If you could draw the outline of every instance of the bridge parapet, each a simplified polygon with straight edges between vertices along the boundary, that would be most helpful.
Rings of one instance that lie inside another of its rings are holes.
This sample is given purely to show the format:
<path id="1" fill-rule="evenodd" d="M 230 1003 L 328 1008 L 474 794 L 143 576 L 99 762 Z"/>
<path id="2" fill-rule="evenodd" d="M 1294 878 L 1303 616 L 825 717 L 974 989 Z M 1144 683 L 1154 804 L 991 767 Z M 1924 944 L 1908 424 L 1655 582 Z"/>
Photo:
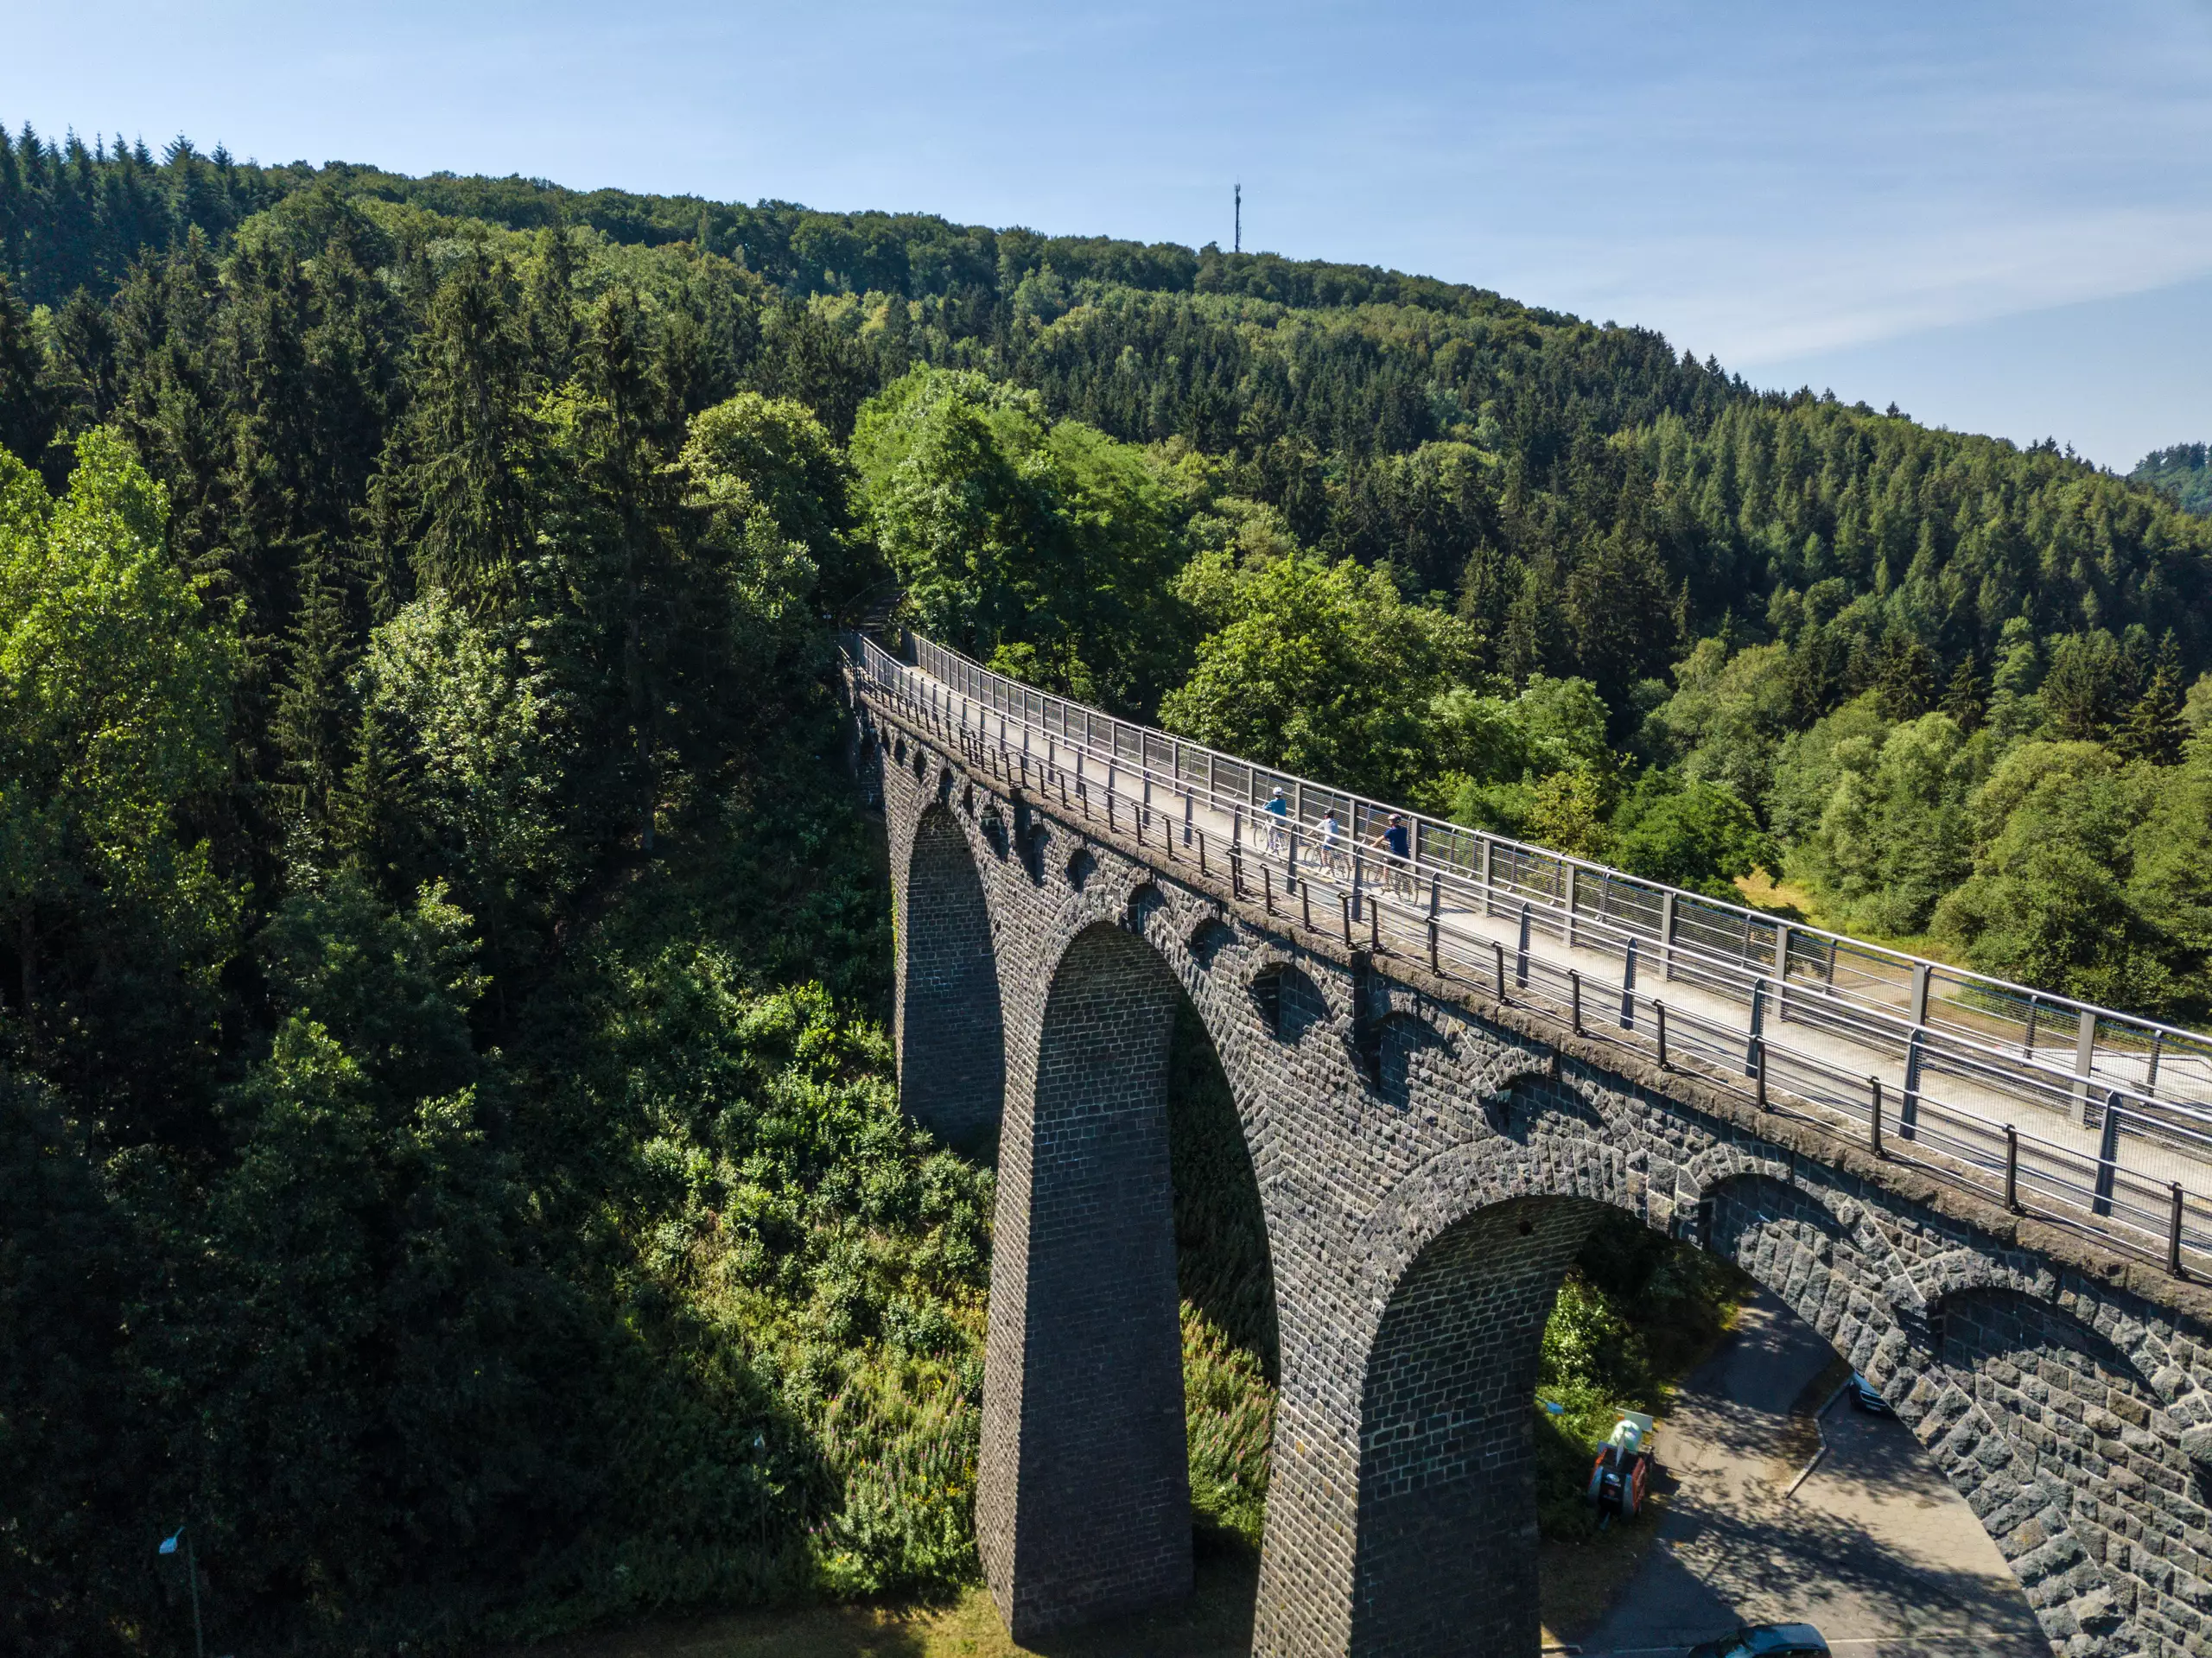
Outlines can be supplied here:
<path id="1" fill-rule="evenodd" d="M 1688 972 L 1718 972 L 1676 936 L 1684 976 L 1624 988 L 1589 968 L 1585 931 L 1611 924 L 1597 911 L 1556 905 L 1547 931 L 1319 867 L 1294 820 L 1279 845 L 1190 784 L 1188 761 L 1135 768 L 1115 748 L 1020 746 L 1020 732 L 968 697 L 857 652 L 850 676 L 899 884 L 902 1092 L 919 1116 L 977 1064 L 973 1030 L 996 1026 L 1003 1047 L 998 1200 L 977 1529 L 992 1591 L 1018 1637 L 1172 1596 L 1186 1582 L 1187 1496 L 1165 1450 L 1180 1418 L 1179 1375 L 1164 1359 L 1175 1288 L 1160 1222 L 1162 1012 L 1186 995 L 1230 1077 L 1266 1222 L 1282 1359 L 1255 1652 L 1273 1655 L 1536 1652 L 1529 1384 L 1534 1345 L 1566 1262 L 1601 1205 L 1624 1210 L 1743 1264 L 1881 1388 L 1970 1502 L 2020 1579 L 2056 1650 L 2086 1655 L 2205 1650 L 2212 1602 L 2212 1301 L 2194 1277 L 2169 1273 L 2165 1236 L 2127 1222 L 2138 1195 L 2116 1169 L 2101 1214 L 2097 1148 L 2048 1169 L 2024 1148 L 2008 1209 L 2002 1166 L 1975 1163 L 1943 1136 L 1964 1137 L 1926 1083 L 1908 1121 L 1899 1074 L 1877 1121 L 1800 1092 L 1783 1045 L 1813 988 L 1789 980 L 1788 1021 L 1755 1029 L 1742 1001 L 1732 1027 Z M 913 873 L 957 836 L 974 866 L 990 971 L 925 937 Z M 976 1018 L 915 1020 L 917 997 Z M 2197 1267 L 2197 1210 L 2189 1209 L 2183 1267 Z M 2085 1176 L 2076 1203 L 2037 1181 Z M 966 961 L 950 997 L 933 962 Z"/>

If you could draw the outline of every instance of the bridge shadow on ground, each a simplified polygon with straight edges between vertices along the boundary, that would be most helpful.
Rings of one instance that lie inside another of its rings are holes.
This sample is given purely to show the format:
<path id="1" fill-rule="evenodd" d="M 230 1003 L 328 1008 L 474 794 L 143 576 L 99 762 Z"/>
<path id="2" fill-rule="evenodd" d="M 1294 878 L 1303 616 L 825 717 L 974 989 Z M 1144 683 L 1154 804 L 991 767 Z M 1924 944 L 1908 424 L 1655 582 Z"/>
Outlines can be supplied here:
<path id="1" fill-rule="evenodd" d="M 581 1635 L 529 1648 L 526 1658 L 1249 1658 L 1258 1554 L 1240 1542 L 1229 1540 L 1200 1549 L 1194 1594 L 1183 1605 L 1137 1617 L 1102 1623 L 1027 1647 L 1012 1642 L 987 1593 L 977 1587 L 949 1605 L 817 1606 L 684 1619 L 661 1619 L 622 1629 Z M 495 1658 L 525 1658 L 524 1649 L 499 1652 Z"/>

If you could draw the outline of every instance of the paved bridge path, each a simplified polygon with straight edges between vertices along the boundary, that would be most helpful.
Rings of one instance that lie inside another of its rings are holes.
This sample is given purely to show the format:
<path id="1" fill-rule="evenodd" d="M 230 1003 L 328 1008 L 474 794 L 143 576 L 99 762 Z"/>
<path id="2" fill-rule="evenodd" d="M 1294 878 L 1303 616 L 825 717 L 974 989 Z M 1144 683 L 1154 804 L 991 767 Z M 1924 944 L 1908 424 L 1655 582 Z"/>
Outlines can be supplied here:
<path id="1" fill-rule="evenodd" d="M 1237 880 L 1294 923 L 1340 932 L 1345 944 L 1421 962 L 1560 1016 L 1579 1033 L 1612 1039 L 1749 1090 L 1775 1109 L 1806 1114 L 2021 1210 L 2082 1227 L 2128 1253 L 2212 1266 L 2212 1038 L 1988 979 L 1401 810 L 1413 856 L 1393 857 L 1382 842 L 1394 809 L 1226 756 L 1037 691 L 923 640 L 917 666 L 855 638 L 855 665 L 1007 778 L 1046 799 L 1147 837 L 1167 858 L 1232 867 Z M 1323 818 L 1333 810 L 1341 838 L 1332 844 Z"/>

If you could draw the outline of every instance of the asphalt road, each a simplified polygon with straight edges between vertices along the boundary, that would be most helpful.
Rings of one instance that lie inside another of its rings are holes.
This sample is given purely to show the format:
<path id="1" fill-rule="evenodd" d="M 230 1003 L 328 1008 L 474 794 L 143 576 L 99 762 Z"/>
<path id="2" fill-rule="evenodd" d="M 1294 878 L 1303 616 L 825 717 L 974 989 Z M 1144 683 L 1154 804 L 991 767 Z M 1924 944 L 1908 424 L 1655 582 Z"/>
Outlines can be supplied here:
<path id="1" fill-rule="evenodd" d="M 1900 1422 L 1858 1412 L 1846 1398 L 1821 1418 L 1830 1450 L 1809 1480 L 1785 1498 L 1803 1458 L 1787 1441 L 1788 1407 L 1833 1356 L 1823 1339 L 1764 1293 L 1745 1309 L 1735 1335 L 1687 1382 L 1659 1432 L 1659 1464 L 1673 1492 L 1652 1547 L 1611 1612 L 1582 1644 L 1584 1655 L 1662 1658 L 1745 1623 L 1805 1621 L 1819 1626 L 1840 1658 L 2037 1658 L 2050 1650 L 2003 1559 L 1974 1516 Z"/>

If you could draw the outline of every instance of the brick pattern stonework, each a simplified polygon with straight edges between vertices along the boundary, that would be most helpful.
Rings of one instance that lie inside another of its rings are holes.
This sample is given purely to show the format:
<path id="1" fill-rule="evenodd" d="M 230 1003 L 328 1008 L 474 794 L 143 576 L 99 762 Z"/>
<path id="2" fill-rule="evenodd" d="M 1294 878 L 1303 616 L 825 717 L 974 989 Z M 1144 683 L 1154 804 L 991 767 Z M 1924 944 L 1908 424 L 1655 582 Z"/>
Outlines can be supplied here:
<path id="1" fill-rule="evenodd" d="M 1177 1597 L 1190 1583 L 1165 1122 L 1166 1045 L 1178 985 L 1207 1026 L 1235 1096 L 1266 1217 L 1280 1324 L 1281 1383 L 1254 1643 L 1264 1658 L 1536 1654 L 1530 1393 L 1545 1310 L 1600 1204 L 1726 1255 L 1774 1291 L 1875 1382 L 1980 1515 L 2023 1584 L 2055 1650 L 2087 1658 L 2212 1654 L 2212 1295 L 1992 1206 L 1711 1085 L 1556 1030 L 1478 987 L 1435 980 L 1421 963 L 1345 950 L 1326 923 L 1310 932 L 1277 892 L 1277 913 L 1167 840 L 1169 823 L 1034 797 L 863 698 L 858 763 L 884 803 L 898 893 L 901 1088 L 919 1116 L 938 1099 L 1003 1100 L 977 1525 L 988 1584 L 1017 1637 Z M 956 829 L 987 919 L 944 899 Z"/>
<path id="2" fill-rule="evenodd" d="M 908 1114 L 950 1145 L 968 1151 L 988 1145 L 1002 1109 L 1004 1049 L 996 957 L 990 916 L 969 843 L 950 807 L 940 802 L 922 812 L 912 827 L 897 910 L 897 1027 L 901 1103 Z M 907 1065 L 902 1058 L 908 1051 L 928 1056 L 926 1063 Z"/>

